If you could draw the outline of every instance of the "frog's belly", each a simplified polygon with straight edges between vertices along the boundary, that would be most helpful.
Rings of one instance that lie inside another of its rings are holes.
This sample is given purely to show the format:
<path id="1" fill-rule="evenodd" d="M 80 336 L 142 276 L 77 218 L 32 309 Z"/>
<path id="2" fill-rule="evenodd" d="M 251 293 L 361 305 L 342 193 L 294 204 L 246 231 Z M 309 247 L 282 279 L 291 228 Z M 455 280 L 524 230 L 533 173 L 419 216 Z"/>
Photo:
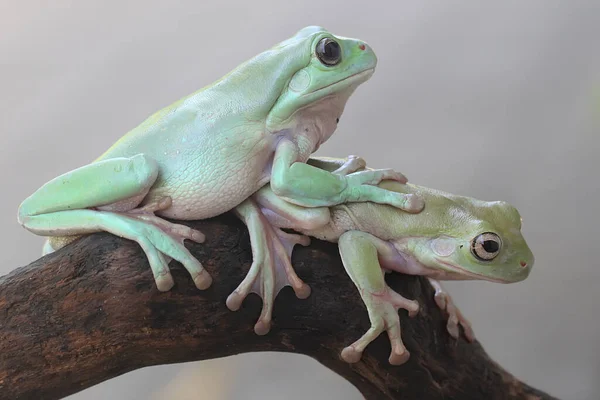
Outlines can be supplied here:
<path id="1" fill-rule="evenodd" d="M 270 167 L 274 151 L 268 147 L 255 151 L 250 158 L 248 153 L 223 158 L 216 152 L 211 155 L 207 155 L 197 162 L 179 166 L 170 162 L 167 167 L 161 168 L 157 182 L 145 198 L 144 203 L 152 202 L 166 196 L 171 196 L 173 206 L 156 214 L 166 217 L 184 220 L 195 220 L 213 217 L 231 210 L 249 197 L 269 181 L 271 171 Z M 231 159 L 226 164 L 224 159 Z"/>
<path id="2" fill-rule="evenodd" d="M 195 220 L 209 218 L 219 215 L 231 210 L 249 197 L 262 186 L 269 181 L 269 174 L 257 174 L 256 171 L 249 170 L 243 173 L 230 174 L 216 180 L 207 182 L 201 181 L 192 181 L 188 186 L 180 187 L 174 190 L 165 191 L 161 190 L 152 191 L 147 197 L 145 203 L 162 198 L 167 195 L 172 198 L 172 206 L 166 210 L 156 213 L 165 217 L 184 220 Z"/>

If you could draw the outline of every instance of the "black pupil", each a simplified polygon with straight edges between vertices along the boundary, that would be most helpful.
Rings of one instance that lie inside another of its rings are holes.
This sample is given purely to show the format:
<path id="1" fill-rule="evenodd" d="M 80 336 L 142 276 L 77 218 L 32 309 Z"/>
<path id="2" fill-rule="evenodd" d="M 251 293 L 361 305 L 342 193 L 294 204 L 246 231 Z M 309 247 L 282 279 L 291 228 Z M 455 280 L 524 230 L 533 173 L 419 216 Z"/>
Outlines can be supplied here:
<path id="1" fill-rule="evenodd" d="M 485 240 L 482 245 L 483 249 L 487 252 L 490 253 L 494 253 L 498 251 L 499 249 L 499 243 L 493 240 Z"/>
<path id="2" fill-rule="evenodd" d="M 330 41 L 324 45 L 324 57 L 330 60 L 336 60 L 339 56 L 340 52 L 340 48 L 337 42 L 331 41 Z"/>

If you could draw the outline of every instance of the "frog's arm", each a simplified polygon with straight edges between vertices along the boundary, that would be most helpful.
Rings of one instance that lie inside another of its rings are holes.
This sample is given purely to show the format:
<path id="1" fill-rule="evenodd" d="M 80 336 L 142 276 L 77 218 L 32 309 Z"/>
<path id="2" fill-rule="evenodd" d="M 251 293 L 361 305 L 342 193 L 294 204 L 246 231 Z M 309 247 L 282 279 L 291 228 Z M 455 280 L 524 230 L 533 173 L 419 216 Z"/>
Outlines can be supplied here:
<path id="1" fill-rule="evenodd" d="M 413 194 L 398 193 L 375 186 L 385 179 L 405 182 L 405 177 L 391 169 L 360 171 L 345 175 L 333 173 L 302 162 L 298 162 L 298 146 L 288 139 L 282 139 L 278 144 L 274 157 L 271 180 L 271 188 L 275 194 L 294 204 L 307 207 L 331 206 L 349 202 L 358 202 L 369 201 L 382 204 L 388 204 L 409 212 L 420 212 L 425 205 L 421 198 Z"/>
<path id="2" fill-rule="evenodd" d="M 211 285 L 211 277 L 183 245 L 183 240 L 188 239 L 198 242 L 204 242 L 204 236 L 199 232 L 181 225 L 173 224 L 154 216 L 153 212 L 170 206 L 170 197 L 135 210 L 154 183 L 158 175 L 158 164 L 146 155 L 138 155 L 130 158 L 117 158 L 96 162 L 69 172 L 50 181 L 29 197 L 23 201 L 19 208 L 18 221 L 31 232 L 45 236 L 70 236 L 105 231 L 139 243 L 147 256 L 159 290 L 168 290 L 174 285 L 169 270 L 167 257 L 177 260 L 188 270 L 198 288 L 204 289 Z M 127 215 L 108 211 L 129 211 Z"/>
<path id="3" fill-rule="evenodd" d="M 396 253 L 391 244 L 367 233 L 356 231 L 348 231 L 339 238 L 339 249 L 343 264 L 348 274 L 358 289 L 367 309 L 371 323 L 371 327 L 362 337 L 342 351 L 342 358 L 350 363 L 359 361 L 366 346 L 378 337 L 382 332 L 387 331 L 391 344 L 391 354 L 389 360 L 391 364 L 398 365 L 404 363 L 410 356 L 402 341 L 398 310 L 402 308 L 408 310 L 410 316 L 415 316 L 419 309 L 418 303 L 413 300 L 409 300 L 394 291 L 385 283 L 383 271 L 379 259 L 393 261 Z"/>

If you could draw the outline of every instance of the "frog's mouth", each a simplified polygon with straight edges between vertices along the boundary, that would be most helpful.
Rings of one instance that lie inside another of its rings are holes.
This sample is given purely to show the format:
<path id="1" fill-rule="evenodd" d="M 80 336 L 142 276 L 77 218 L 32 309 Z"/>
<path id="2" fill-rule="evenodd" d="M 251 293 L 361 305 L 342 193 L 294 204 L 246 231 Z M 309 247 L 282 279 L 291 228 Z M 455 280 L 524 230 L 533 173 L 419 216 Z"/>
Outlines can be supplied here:
<path id="1" fill-rule="evenodd" d="M 346 81 L 358 81 L 362 79 L 365 80 L 374 73 L 375 68 L 370 68 L 351 75 L 345 78 L 322 87 L 316 89 L 310 92 L 306 93 L 306 95 L 311 95 L 319 92 L 329 88 L 335 87 L 342 84 L 349 83 Z"/>
<path id="2" fill-rule="evenodd" d="M 469 271 L 457 265 L 436 258 L 436 261 L 441 264 L 448 268 L 453 272 L 475 278 L 475 279 L 488 281 L 496 283 L 502 283 L 507 284 L 515 281 L 506 280 L 498 278 L 491 278 L 491 277 Z"/>

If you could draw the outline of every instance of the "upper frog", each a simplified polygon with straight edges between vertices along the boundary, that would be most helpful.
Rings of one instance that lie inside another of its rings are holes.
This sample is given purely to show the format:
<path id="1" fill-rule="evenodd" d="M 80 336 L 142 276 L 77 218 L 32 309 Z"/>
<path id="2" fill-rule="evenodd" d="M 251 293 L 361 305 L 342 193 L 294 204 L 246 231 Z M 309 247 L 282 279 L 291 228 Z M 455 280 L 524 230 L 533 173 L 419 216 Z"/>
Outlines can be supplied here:
<path id="1" fill-rule="evenodd" d="M 160 158 L 167 151 L 188 149 L 196 154 L 210 145 L 220 148 L 220 157 L 227 156 L 229 152 L 235 152 L 237 158 L 244 158 L 242 149 L 251 149 L 259 143 L 263 153 L 269 153 L 282 136 L 298 142 L 301 157 L 303 161 L 334 133 L 348 99 L 358 86 L 369 79 L 375 71 L 377 58 L 372 48 L 360 40 L 335 36 L 321 27 L 311 26 L 303 29 L 290 38 L 246 61 L 212 84 L 193 93 L 157 112 L 114 144 L 100 159 L 136 154 L 142 149 L 145 154 L 154 153 Z M 172 139 L 177 130 L 177 141 Z M 207 143 L 208 139 L 220 141 Z M 214 169 L 216 163 L 210 163 Z"/>
<path id="2" fill-rule="evenodd" d="M 183 98 L 157 112 L 126 134 L 93 162 L 57 177 L 44 185 L 20 205 L 18 218 L 21 224 L 34 233 L 50 237 L 44 252 L 56 250 L 80 235 L 103 230 L 138 242 L 146 253 L 160 289 L 167 290 L 173 285 L 165 256 L 179 261 L 188 269 L 199 288 L 209 287 L 211 281 L 209 275 L 183 245 L 184 238 L 202 242 L 204 236 L 199 232 L 165 221 L 163 217 L 185 220 L 205 219 L 230 211 L 269 181 L 275 194 L 292 203 L 307 207 L 325 206 L 356 201 L 372 201 L 395 206 L 411 212 L 418 212 L 423 207 L 422 200 L 415 196 L 383 191 L 375 185 L 385 178 L 405 182 L 403 175 L 391 170 L 362 171 L 348 176 L 340 176 L 306 164 L 308 157 L 334 132 L 347 100 L 356 88 L 373 74 L 377 60 L 372 48 L 360 40 L 336 36 L 320 27 L 306 27 L 292 37 L 248 60 L 214 83 Z"/>

